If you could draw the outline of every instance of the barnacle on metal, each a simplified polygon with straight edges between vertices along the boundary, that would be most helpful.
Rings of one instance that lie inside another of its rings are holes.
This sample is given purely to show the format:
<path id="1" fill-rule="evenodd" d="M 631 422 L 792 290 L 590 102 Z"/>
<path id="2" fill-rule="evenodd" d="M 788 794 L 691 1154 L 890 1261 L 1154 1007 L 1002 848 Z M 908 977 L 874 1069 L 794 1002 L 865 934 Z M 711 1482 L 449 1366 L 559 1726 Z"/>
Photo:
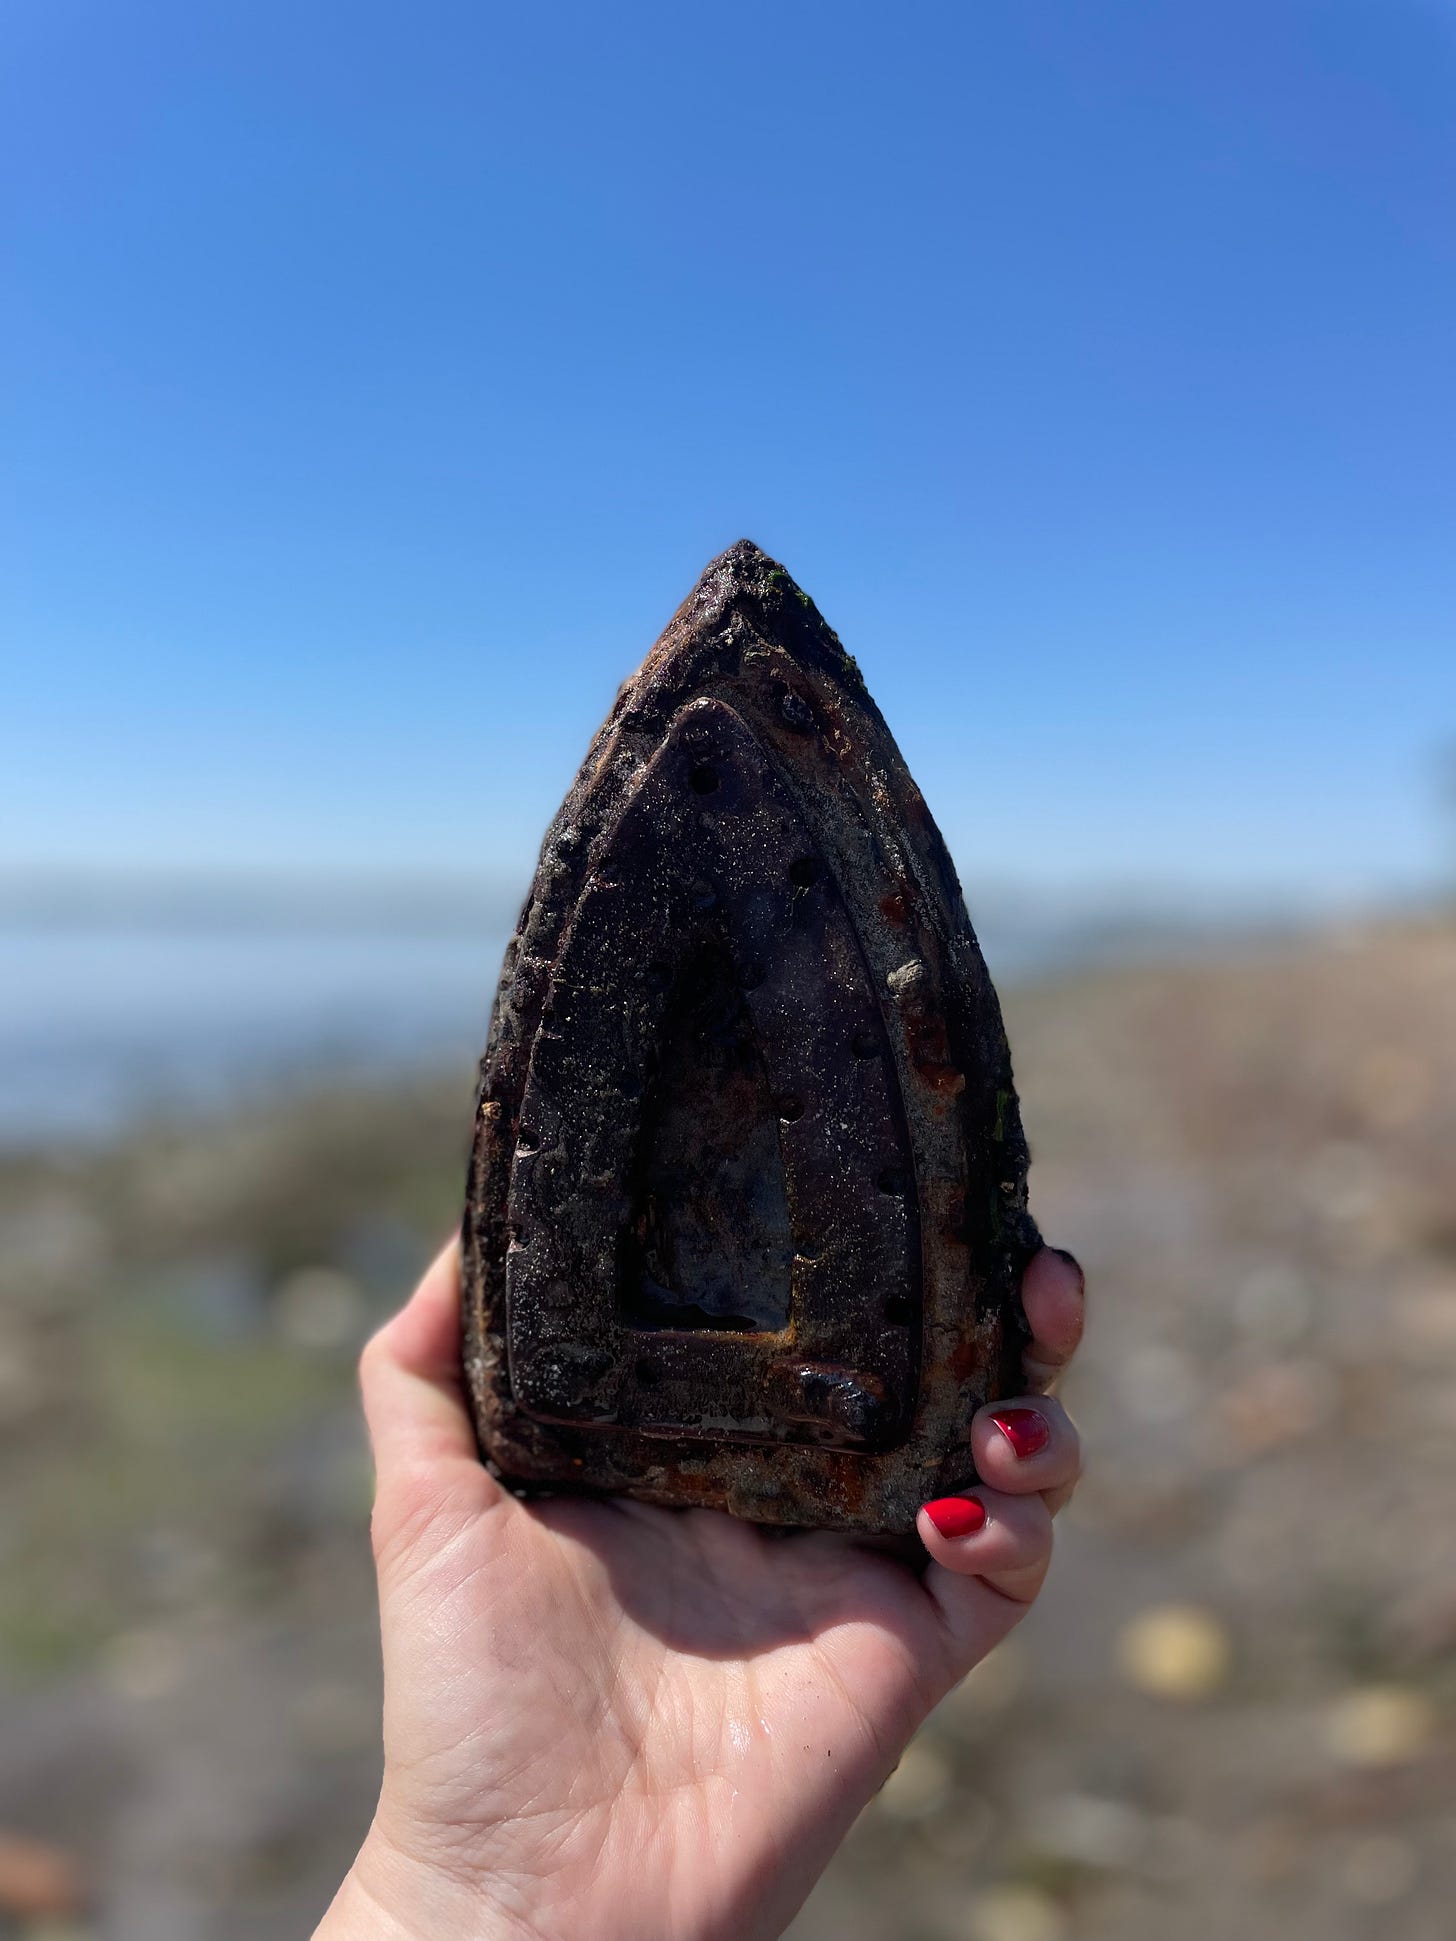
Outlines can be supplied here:
<path id="1" fill-rule="evenodd" d="M 974 1480 L 967 1430 L 974 1409 L 1012 1382 L 1024 1332 L 1017 1286 L 1037 1236 L 1024 1202 L 1027 1159 L 1000 1013 L 944 844 L 852 659 L 786 571 L 745 540 L 715 560 L 612 709 L 550 831 L 504 967 L 482 1068 L 465 1223 L 465 1367 L 483 1456 L 515 1488 L 608 1490 L 666 1504 L 715 1506 L 764 1522 L 906 1532 L 920 1503 Z"/>

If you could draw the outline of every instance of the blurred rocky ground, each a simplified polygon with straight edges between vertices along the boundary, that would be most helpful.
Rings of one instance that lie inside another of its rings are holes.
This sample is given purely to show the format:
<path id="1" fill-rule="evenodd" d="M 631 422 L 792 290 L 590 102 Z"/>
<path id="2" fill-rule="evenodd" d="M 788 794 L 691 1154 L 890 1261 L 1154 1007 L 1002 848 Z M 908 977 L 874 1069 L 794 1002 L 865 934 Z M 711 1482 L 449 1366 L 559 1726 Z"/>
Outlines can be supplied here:
<path id="1" fill-rule="evenodd" d="M 1089 1442 L 1089 1474 L 1063 1529 L 1048 1593 L 1029 1621 L 932 1719 L 792 1930 L 799 1941 L 1164 1941 L 1171 1922 L 1183 1941 L 1451 1941 L 1456 1869 L 1456 927 L 1435 921 L 1345 934 L 1191 966 L 1105 971 L 1010 992 L 1007 1007 L 1034 1150 L 1033 1197 L 1045 1230 L 1089 1268 L 1093 1325 L 1066 1397 Z M 378 1680 L 365 1526 L 370 1481 L 352 1393 L 355 1351 L 457 1217 L 469 1076 L 369 1089 L 136 1136 L 106 1151 L 0 1161 L 0 1936 L 49 1941 L 259 1941 L 307 1934 L 365 1827 L 377 1780 Z"/>

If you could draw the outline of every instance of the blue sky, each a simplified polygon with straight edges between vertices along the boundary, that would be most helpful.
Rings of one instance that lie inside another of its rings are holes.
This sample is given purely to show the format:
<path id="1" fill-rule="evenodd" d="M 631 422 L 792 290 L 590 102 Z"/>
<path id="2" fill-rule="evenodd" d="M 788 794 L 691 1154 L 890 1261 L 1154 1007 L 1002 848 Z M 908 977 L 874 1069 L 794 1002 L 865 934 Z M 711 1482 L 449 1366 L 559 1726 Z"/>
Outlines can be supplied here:
<path id="1" fill-rule="evenodd" d="M 1278 895 L 1379 895 L 1430 879 L 1441 863 L 1436 756 L 1456 732 L 1456 5 L 1440 0 L 1148 0 L 876 5 L 817 0 L 541 5 L 12 0 L 4 31 L 5 241 L 0 863 L 522 872 L 608 701 L 710 555 L 744 533 L 787 562 L 855 652 L 953 846 L 965 878 L 1047 889 L 1117 882 Z"/>

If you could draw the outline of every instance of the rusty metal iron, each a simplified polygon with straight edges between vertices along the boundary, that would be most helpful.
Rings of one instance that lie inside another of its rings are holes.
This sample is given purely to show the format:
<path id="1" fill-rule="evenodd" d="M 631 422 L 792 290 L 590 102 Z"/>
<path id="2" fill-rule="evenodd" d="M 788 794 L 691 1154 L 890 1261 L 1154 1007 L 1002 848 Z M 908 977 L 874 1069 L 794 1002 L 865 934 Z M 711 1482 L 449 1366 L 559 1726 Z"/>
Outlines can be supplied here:
<path id="1" fill-rule="evenodd" d="M 762 1522 L 905 1533 L 922 1502 L 975 1480 L 966 1431 L 975 1408 L 1013 1383 L 1024 1331 L 1017 1288 L 1037 1233 L 1026 1208 L 1026 1153 L 1001 1017 L 946 848 L 851 657 L 783 568 L 743 541 L 714 561 L 613 708 L 551 829 L 503 971 L 481 1074 L 465 1224 L 465 1370 L 483 1456 L 513 1488 L 617 1492 L 664 1504 L 716 1506 Z"/>

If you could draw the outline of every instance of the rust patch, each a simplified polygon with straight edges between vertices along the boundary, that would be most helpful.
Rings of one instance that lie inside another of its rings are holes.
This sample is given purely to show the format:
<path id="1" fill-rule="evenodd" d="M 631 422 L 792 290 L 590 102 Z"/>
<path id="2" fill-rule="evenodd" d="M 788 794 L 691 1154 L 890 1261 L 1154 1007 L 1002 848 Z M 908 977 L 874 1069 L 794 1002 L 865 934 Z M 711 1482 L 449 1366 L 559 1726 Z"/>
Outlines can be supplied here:
<path id="1" fill-rule="evenodd" d="M 964 1339 L 958 1342 L 947 1359 L 946 1366 L 950 1377 L 957 1382 L 966 1382 L 974 1379 L 980 1358 L 980 1343 L 972 1339 Z"/>

